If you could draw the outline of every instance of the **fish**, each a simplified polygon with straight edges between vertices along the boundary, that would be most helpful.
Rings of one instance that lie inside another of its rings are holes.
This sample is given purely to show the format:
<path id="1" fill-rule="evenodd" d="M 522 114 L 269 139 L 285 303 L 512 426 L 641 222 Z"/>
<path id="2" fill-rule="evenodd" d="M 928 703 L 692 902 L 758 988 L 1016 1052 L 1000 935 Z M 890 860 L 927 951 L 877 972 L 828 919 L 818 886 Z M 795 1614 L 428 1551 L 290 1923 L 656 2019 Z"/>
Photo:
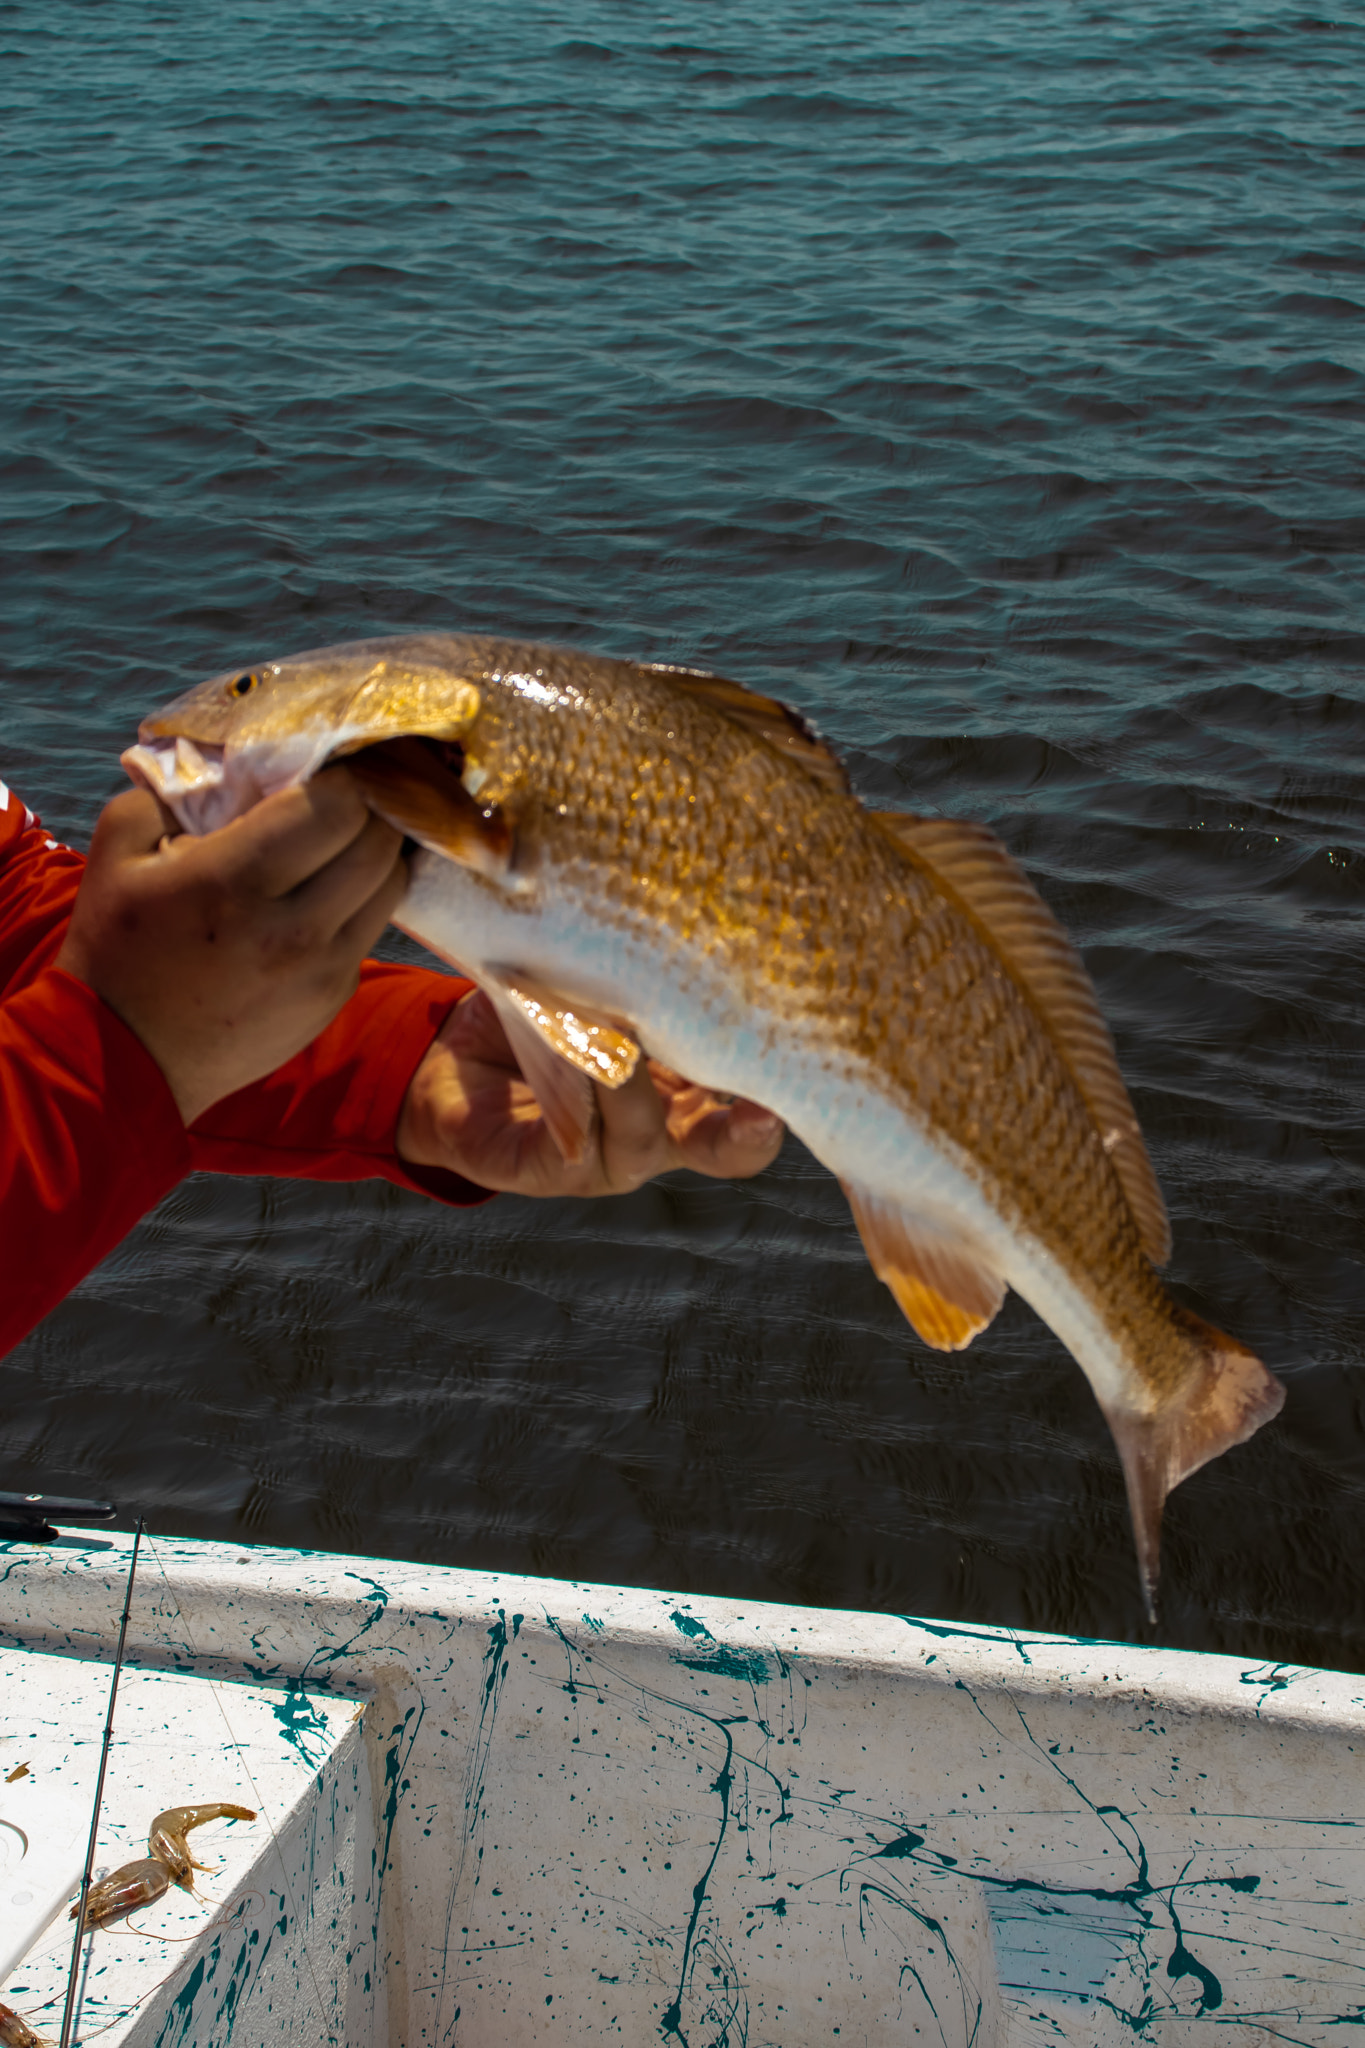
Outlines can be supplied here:
<path id="1" fill-rule="evenodd" d="M 481 635 L 424 633 L 341 644 L 214 675 L 144 721 L 124 764 L 194 831 L 213 829 L 267 794 L 345 760 L 372 808 L 415 843 L 410 885 L 394 922 L 486 990 L 561 1152 L 580 1158 L 595 1114 L 592 1085 L 623 1086 L 643 1053 L 715 1092 L 750 1098 L 779 1116 L 841 1183 L 872 1267 L 926 1345 L 961 1351 L 988 1327 L 1012 1287 L 1038 1314 L 1086 1374 L 1122 1461 L 1145 1608 L 1154 1621 L 1163 1503 L 1172 1488 L 1277 1414 L 1285 1388 L 1250 1350 L 1171 1298 L 1159 1274 L 1171 1251 L 1168 1216 L 1097 998 L 1075 948 L 1004 845 L 981 823 L 865 808 L 832 748 L 790 707 L 708 671 Z"/>

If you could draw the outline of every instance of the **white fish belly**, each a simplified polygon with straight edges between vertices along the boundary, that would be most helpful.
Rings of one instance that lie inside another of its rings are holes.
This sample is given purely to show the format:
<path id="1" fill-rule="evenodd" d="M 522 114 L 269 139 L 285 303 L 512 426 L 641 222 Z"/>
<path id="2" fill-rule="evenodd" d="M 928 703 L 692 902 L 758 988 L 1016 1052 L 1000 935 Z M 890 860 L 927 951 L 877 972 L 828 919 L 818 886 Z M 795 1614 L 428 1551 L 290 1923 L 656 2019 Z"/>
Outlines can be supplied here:
<path id="1" fill-rule="evenodd" d="M 763 1012 L 727 981 L 722 964 L 696 953 L 683 954 L 654 929 L 609 920 L 555 882 L 520 897 L 430 852 L 415 858 L 412 885 L 396 922 L 421 943 L 477 979 L 516 969 L 570 998 L 630 1019 L 646 1051 L 703 1086 L 748 1097 L 773 1110 L 832 1173 L 968 1241 L 986 1266 L 1024 1297 L 1080 1364 L 1103 1404 L 1132 1405 L 1135 1383 L 1092 1303 L 1055 1256 L 1002 1215 L 967 1158 L 912 1116 L 871 1069 L 862 1070 L 780 1018 Z"/>

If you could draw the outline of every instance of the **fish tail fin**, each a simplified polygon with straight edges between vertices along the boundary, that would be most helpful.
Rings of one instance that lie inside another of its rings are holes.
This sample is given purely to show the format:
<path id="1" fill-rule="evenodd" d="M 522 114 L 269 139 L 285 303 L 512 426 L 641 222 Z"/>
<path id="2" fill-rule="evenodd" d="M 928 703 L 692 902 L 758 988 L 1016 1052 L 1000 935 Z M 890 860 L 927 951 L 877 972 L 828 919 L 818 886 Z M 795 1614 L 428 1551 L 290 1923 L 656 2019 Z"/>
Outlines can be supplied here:
<path id="1" fill-rule="evenodd" d="M 1278 1413 L 1285 1399 L 1285 1387 L 1251 1351 L 1192 1312 L 1171 1304 L 1171 1336 L 1185 1357 L 1184 1387 L 1154 1415 L 1145 1416 L 1115 1405 L 1104 1410 L 1122 1461 L 1148 1620 L 1155 1622 L 1162 1512 L 1168 1492 L 1225 1450 L 1245 1441 Z"/>

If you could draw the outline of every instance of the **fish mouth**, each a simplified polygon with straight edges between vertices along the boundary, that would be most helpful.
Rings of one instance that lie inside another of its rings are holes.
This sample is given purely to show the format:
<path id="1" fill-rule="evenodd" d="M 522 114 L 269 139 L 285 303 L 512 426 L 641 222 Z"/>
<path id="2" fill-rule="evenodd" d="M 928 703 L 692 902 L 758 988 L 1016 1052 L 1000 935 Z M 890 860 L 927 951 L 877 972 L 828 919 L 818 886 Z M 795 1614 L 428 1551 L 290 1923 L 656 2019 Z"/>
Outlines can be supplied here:
<path id="1" fill-rule="evenodd" d="M 326 766 L 340 762 L 353 775 L 369 807 L 420 846 L 500 881 L 508 878 L 513 863 L 514 835 L 511 821 L 498 806 L 480 806 L 474 792 L 479 780 L 459 741 L 414 734 L 365 744 L 345 739 L 313 766 L 270 770 L 249 750 L 193 741 L 183 735 L 143 737 L 120 758 L 131 780 L 155 794 L 189 833 L 205 834 L 227 824 L 275 790 L 306 780 Z"/>
<path id="2" fill-rule="evenodd" d="M 134 784 L 147 789 L 168 807 L 186 830 L 198 834 L 213 831 L 251 807 L 265 793 L 240 760 L 228 761 L 226 746 L 192 741 L 183 735 L 148 737 L 142 727 L 138 743 L 121 754 L 121 764 Z"/>

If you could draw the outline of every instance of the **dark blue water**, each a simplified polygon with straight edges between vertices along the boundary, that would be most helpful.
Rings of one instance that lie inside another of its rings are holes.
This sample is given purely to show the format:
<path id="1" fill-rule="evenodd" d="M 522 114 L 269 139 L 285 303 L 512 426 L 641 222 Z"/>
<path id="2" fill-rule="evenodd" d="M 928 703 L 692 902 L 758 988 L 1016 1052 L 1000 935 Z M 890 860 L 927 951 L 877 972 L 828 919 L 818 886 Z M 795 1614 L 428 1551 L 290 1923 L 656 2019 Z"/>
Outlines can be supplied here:
<path id="1" fill-rule="evenodd" d="M 204 672 L 357 633 L 472 624 L 714 666 L 802 706 L 845 752 L 865 796 L 989 819 L 1077 935 L 1102 994 L 1174 1214 L 1176 1292 L 1264 1354 L 1291 1389 L 1282 1419 L 1174 1495 L 1167 1516 L 1165 1638 L 1255 1656 L 1365 1666 L 1365 1016 L 1365 510 L 1365 10 L 905 0 L 389 5 L 30 0 L 0 8 L 4 289 L 0 772 L 81 844 L 140 713 Z M 1118 1469 L 1085 1381 L 1017 1300 L 963 1359 L 926 1352 L 869 1273 L 836 1188 L 796 1147 L 747 1187 L 676 1179 L 620 1201 L 441 1212 L 393 1190 L 190 1182 L 1 1369 L 0 1483 L 107 1489 L 170 1530 L 1126 1635 L 1142 1629 Z"/>

